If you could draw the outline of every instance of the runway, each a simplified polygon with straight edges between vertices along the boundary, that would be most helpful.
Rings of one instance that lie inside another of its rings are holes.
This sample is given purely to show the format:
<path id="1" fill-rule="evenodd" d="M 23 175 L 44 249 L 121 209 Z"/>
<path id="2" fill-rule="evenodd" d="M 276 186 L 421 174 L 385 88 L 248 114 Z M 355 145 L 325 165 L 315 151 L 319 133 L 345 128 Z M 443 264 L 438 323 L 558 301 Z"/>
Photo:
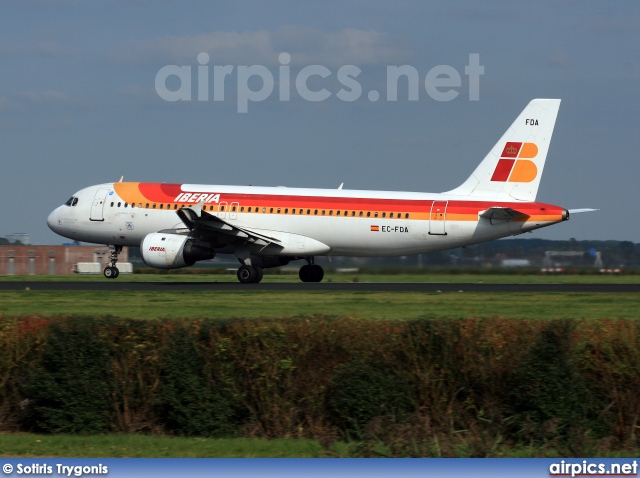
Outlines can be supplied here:
<path id="1" fill-rule="evenodd" d="M 453 292 L 516 293 L 520 292 L 593 293 L 640 293 L 640 284 L 570 284 L 550 283 L 534 284 L 512 283 L 477 283 L 383 282 L 334 283 L 330 282 L 314 283 L 274 283 L 264 282 L 257 284 L 242 284 L 234 282 L 134 282 L 120 281 L 116 280 L 101 282 L 88 281 L 66 282 L 42 282 L 32 281 L 10 282 L 0 282 L 0 290 L 9 291 L 13 290 L 54 291 L 201 291 L 220 292 L 265 291 L 305 292 L 316 291 L 373 292 Z"/>

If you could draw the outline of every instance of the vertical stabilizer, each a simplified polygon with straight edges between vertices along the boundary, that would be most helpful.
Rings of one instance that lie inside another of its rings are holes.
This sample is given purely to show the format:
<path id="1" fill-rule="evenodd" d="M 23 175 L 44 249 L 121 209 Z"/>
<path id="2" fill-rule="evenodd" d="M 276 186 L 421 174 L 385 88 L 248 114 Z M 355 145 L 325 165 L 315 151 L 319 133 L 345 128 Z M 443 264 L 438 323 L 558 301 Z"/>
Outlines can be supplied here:
<path id="1" fill-rule="evenodd" d="M 526 107 L 472 174 L 462 185 L 446 194 L 492 199 L 531 201 L 535 200 L 561 100 L 557 99 L 534 99 Z"/>

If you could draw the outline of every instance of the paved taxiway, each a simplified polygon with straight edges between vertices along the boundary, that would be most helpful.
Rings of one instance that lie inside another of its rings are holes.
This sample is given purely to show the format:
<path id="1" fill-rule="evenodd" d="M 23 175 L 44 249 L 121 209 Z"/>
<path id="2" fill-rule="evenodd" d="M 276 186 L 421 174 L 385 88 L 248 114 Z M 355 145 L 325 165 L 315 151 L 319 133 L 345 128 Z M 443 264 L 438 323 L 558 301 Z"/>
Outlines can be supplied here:
<path id="1" fill-rule="evenodd" d="M 491 283 L 420 283 L 416 282 L 386 283 L 363 282 L 359 283 L 274 283 L 264 282 L 257 284 L 242 284 L 235 282 L 133 282 L 120 281 L 116 280 L 95 282 L 38 282 L 34 281 L 8 282 L 0 282 L 0 290 L 26 290 L 75 291 L 120 291 L 124 290 L 141 291 L 214 291 L 222 292 L 241 291 L 322 291 L 375 292 L 379 291 L 392 292 L 508 292 L 538 292 L 583 293 L 614 292 L 627 293 L 640 293 L 640 284 L 568 284 L 564 283 L 522 284 L 509 283 L 505 284 Z"/>

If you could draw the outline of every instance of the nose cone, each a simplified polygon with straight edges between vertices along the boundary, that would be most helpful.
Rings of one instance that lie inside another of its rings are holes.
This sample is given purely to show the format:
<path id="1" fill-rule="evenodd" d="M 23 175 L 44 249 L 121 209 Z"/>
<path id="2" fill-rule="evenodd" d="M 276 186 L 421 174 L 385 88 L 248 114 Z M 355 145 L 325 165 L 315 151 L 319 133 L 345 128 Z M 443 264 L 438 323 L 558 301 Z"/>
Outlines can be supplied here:
<path id="1" fill-rule="evenodd" d="M 50 213 L 47 219 L 47 224 L 48 226 L 52 231 L 57 233 L 59 224 L 58 221 L 58 209 L 56 209 Z"/>

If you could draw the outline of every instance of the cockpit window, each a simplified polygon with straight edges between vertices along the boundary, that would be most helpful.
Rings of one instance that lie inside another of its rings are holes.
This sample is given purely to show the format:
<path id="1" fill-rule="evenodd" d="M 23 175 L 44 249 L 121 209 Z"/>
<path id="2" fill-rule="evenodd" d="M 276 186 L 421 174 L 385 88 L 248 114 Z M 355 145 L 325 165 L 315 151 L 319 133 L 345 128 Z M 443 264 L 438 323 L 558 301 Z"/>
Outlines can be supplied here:
<path id="1" fill-rule="evenodd" d="M 71 206 L 73 201 L 76 198 L 72 197 L 64 204 L 67 206 Z"/>
<path id="2" fill-rule="evenodd" d="M 76 206 L 78 202 L 78 198 L 76 197 L 73 198 L 72 206 Z"/>

